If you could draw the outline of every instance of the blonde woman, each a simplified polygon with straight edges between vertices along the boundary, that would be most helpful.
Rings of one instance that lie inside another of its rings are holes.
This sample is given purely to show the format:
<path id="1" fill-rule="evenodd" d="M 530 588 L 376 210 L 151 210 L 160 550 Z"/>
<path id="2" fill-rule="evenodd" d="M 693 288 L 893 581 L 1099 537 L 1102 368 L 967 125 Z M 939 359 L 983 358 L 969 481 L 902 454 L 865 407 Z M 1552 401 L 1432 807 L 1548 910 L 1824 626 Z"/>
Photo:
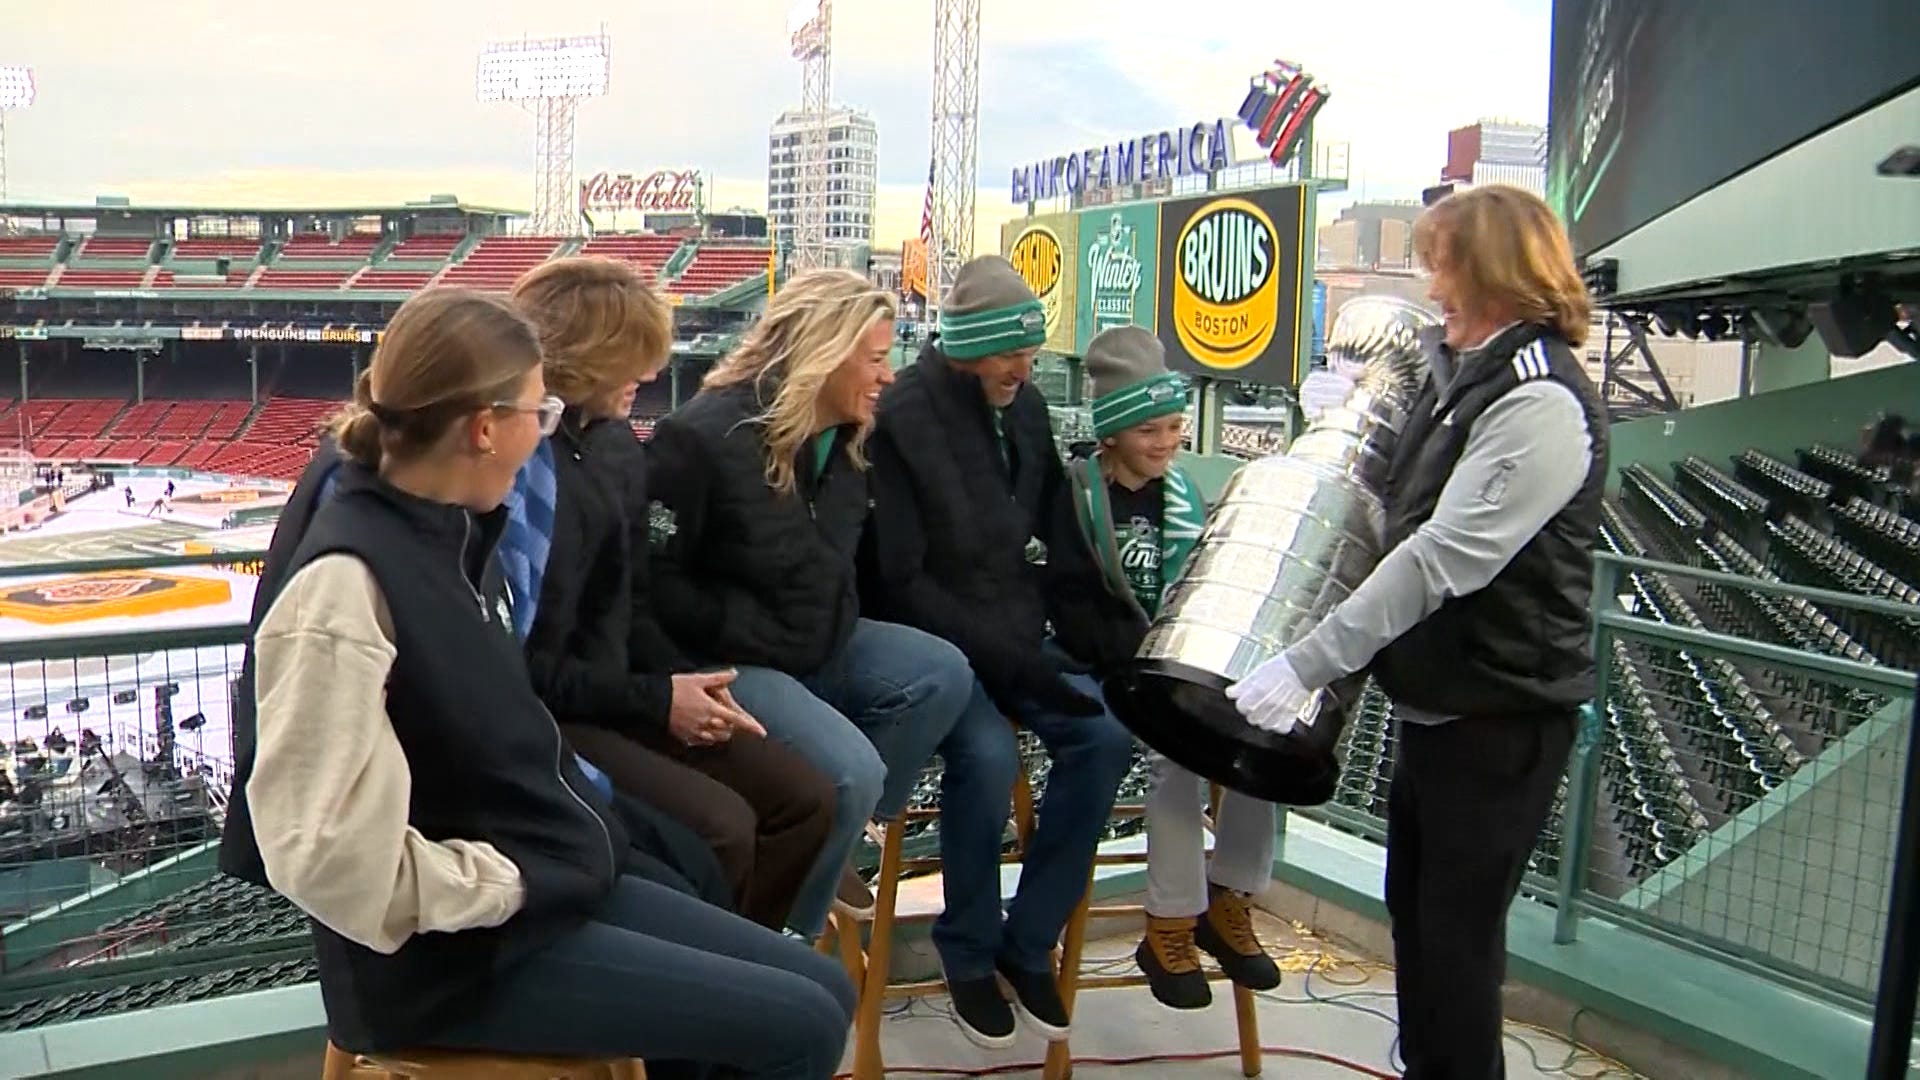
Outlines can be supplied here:
<path id="1" fill-rule="evenodd" d="M 687 825 L 713 848 L 731 884 L 738 912 L 765 926 L 780 928 L 831 827 L 833 793 L 825 778 L 794 751 L 771 740 L 727 692 L 733 672 L 695 672 L 669 644 L 661 642 L 647 594 L 646 547 L 630 548 L 627 501 L 646 490 L 644 459 L 627 419 L 639 382 L 652 381 L 670 358 L 671 311 L 629 263 L 578 257 L 549 261 L 524 276 L 513 289 L 514 303 L 540 330 L 548 388 L 567 406 L 558 427 L 522 470 L 516 489 L 521 498 L 502 553 L 539 587 L 523 586 L 528 659 L 535 685 L 573 746 L 618 786 Z"/>
<path id="2" fill-rule="evenodd" d="M 904 808 L 916 775 L 966 707 L 974 684 L 971 669 L 957 649 L 930 634 L 860 617 L 855 562 L 870 506 L 864 449 L 880 391 L 894 379 L 889 360 L 895 313 L 893 298 L 852 272 L 828 270 L 801 274 L 776 296 L 735 352 L 711 370 L 699 395 L 659 423 L 647 447 L 652 498 L 647 509 L 655 607 L 663 627 L 696 662 L 737 667 L 734 697 L 776 740 L 796 750 L 832 781 L 836 796 L 833 831 L 789 915 L 790 926 L 810 934 L 824 926 L 855 840 L 873 813 L 889 816 Z"/>
<path id="3" fill-rule="evenodd" d="M 494 552 L 507 520 L 501 505 L 522 465 L 559 420 L 562 404 L 545 393 L 537 333 L 503 298 L 444 288 L 419 294 L 399 309 L 333 433 L 347 461 L 281 573 L 255 630 L 257 735 L 241 752 L 224 846 L 248 850 L 270 883 L 312 917 L 321 990 L 332 1040 L 357 1053 L 427 1046 L 552 1055 L 648 1057 L 725 1065 L 762 1080 L 826 1080 L 839 1064 L 854 999 L 840 965 L 781 935 L 631 873 L 626 835 L 608 803 L 583 775 L 529 681 Z"/>
<path id="4" fill-rule="evenodd" d="M 1429 293 L 1444 315 L 1445 341 L 1396 449 L 1385 496 L 1385 556 L 1370 576 L 1307 637 L 1227 691 L 1253 725 L 1289 731 L 1312 691 L 1366 668 L 1395 702 L 1400 735 L 1388 812 L 1386 900 L 1394 933 L 1402 1053 L 1408 1079 L 1501 1076 L 1505 916 L 1552 801 L 1575 733 L 1577 711 L 1594 690 L 1589 611 L 1592 556 L 1607 465 L 1607 416 L 1577 354 L 1588 328 L 1589 303 L 1561 224 L 1541 198 L 1495 184 L 1438 201 L 1415 225 L 1414 251 L 1432 274 Z"/>

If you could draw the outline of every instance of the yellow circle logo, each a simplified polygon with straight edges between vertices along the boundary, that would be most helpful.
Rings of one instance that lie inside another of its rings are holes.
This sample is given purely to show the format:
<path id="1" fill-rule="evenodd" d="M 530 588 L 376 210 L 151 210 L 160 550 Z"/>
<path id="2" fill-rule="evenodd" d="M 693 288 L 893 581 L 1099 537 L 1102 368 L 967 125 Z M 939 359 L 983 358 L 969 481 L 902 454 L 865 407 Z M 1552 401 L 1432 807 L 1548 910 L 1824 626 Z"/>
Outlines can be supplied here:
<path id="1" fill-rule="evenodd" d="M 1279 250 L 1274 224 L 1263 210 L 1245 199 L 1225 198 L 1202 207 L 1184 226 L 1174 247 L 1178 263 L 1172 284 L 1172 307 L 1178 339 L 1197 362 L 1214 369 L 1234 370 L 1252 363 L 1264 353 L 1278 328 Z"/>
<path id="2" fill-rule="evenodd" d="M 1041 226 L 1029 226 L 1017 237 L 1012 246 L 1009 261 L 1041 302 L 1045 313 L 1048 336 L 1053 336 L 1060 320 L 1060 284 L 1064 267 L 1062 246 L 1057 236 L 1048 228 Z"/>

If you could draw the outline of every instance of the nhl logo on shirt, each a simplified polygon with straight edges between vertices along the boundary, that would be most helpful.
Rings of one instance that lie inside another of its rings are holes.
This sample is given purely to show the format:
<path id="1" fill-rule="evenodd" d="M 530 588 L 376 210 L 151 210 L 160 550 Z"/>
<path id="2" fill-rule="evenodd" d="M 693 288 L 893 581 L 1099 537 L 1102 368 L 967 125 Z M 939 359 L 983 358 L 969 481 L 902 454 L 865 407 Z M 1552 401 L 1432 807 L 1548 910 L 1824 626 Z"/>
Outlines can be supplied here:
<path id="1" fill-rule="evenodd" d="M 664 547 L 678 531 L 675 512 L 655 499 L 649 503 L 648 525 L 649 529 L 649 543 L 652 548 L 659 549 Z"/>

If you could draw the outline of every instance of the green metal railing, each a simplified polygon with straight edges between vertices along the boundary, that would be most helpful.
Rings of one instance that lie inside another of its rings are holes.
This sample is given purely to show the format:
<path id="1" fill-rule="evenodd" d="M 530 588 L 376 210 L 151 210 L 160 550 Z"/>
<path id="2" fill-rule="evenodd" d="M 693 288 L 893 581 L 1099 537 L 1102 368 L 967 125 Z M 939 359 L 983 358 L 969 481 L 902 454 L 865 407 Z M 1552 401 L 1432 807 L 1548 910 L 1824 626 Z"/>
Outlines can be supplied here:
<path id="1" fill-rule="evenodd" d="M 0 824 L 0 1031 L 222 992 L 269 977 L 299 981 L 312 954 L 307 925 L 291 905 L 270 893 L 215 877 L 214 849 L 232 777 L 231 682 L 238 674 L 246 626 L 230 623 L 153 631 L 58 635 L 0 643 L 0 697 L 13 706 L 0 724 L 11 757 L 9 814 Z M 255 563 L 264 552 L 244 551 L 0 566 L 0 581 L 91 574 L 137 575 L 140 570 Z M 30 797 L 40 816 L 29 826 L 21 814 Z M 100 797 L 76 802 L 81 789 Z"/>
<path id="2" fill-rule="evenodd" d="M 1920 618 L 1920 607 L 1871 597 L 1603 553 L 1596 568 L 1594 648 L 1599 659 L 1595 707 L 1587 711 L 1569 767 L 1561 848 L 1553 891 L 1557 941 L 1574 941 L 1582 917 L 1601 916 L 1686 947 L 1707 950 L 1857 1004 L 1871 998 L 1879 959 L 1916 676 L 1848 648 L 1820 652 L 1704 629 L 1702 610 L 1739 622 L 1737 612 L 1763 598 L 1806 601 L 1799 615 L 1839 642 L 1834 620 L 1855 612 L 1900 620 Z"/>
<path id="3" fill-rule="evenodd" d="M 1866 596 L 1602 552 L 1596 566 L 1594 649 L 1600 659 L 1594 704 L 1586 709 L 1559 798 L 1530 860 L 1522 901 L 1553 906 L 1557 941 L 1575 941 L 1583 918 L 1601 918 L 1856 1007 L 1871 998 L 1879 957 L 1915 674 L 1876 660 L 1838 627 L 1859 615 L 1892 621 L 1920 618 L 1920 607 Z M 1369 684 L 1343 736 L 1341 781 L 1332 802 L 1299 813 L 1373 842 L 1384 842 L 1386 801 L 1395 747 L 1390 702 Z M 1707 629 L 1703 616 L 1753 633 L 1733 634 Z"/>
<path id="4" fill-rule="evenodd" d="M 1601 554 L 1596 569 L 1594 649 L 1600 660 L 1595 702 L 1583 721 L 1558 803 L 1531 860 L 1521 901 L 1553 907 L 1558 941 L 1575 941 L 1585 920 L 1600 919 L 1855 1007 L 1869 999 L 1877 969 L 1915 675 L 1876 656 L 1840 626 L 1903 626 L 1920 619 L 1920 606 L 1674 563 Z M 303 980 L 311 975 L 305 919 L 279 896 L 215 875 L 212 844 L 158 841 L 81 853 L 66 864 L 110 865 L 109 871 L 10 882 L 27 913 L 0 911 L 0 1032 L 41 1022 Z M 22 696 L 133 694 L 141 742 L 115 735 L 111 745 L 152 757 L 144 732 L 156 689 L 177 682 L 232 683 L 246 629 L 238 624 L 137 634 L 79 635 L 0 644 L 0 691 Z M 1346 729 L 1340 787 L 1330 804 L 1302 814 L 1380 842 L 1395 746 L 1390 704 L 1371 688 Z M 262 553 L 242 552 L 0 568 L 1 578 L 250 562 Z M 175 759 L 231 770 L 232 745 L 197 745 L 176 730 Z M 916 804 L 937 798 L 937 771 L 918 784 Z M 174 724 L 200 706 L 175 697 Z M 1045 786 L 1045 755 L 1031 759 L 1036 785 Z M 0 858 L 0 902 L 9 870 Z"/>

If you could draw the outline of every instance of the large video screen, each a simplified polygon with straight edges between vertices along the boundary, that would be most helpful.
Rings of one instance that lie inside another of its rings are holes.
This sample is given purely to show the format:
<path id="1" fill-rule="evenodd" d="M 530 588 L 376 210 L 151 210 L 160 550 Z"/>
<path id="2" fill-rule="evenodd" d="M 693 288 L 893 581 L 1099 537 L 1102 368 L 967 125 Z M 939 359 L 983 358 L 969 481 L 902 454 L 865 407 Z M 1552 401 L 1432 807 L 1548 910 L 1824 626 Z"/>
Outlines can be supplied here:
<path id="1" fill-rule="evenodd" d="M 1589 253 L 1769 157 L 1920 81 L 1915 0 L 1553 0 L 1548 198 L 1565 217 L 1578 253 Z"/>

